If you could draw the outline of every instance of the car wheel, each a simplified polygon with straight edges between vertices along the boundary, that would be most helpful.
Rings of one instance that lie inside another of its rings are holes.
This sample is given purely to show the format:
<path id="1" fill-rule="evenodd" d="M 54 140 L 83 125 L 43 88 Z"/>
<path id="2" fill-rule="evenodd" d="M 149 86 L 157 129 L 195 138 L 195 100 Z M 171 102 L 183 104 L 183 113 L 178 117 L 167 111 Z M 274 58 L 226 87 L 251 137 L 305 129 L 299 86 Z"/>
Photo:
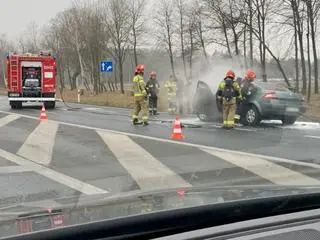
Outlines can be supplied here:
<path id="1" fill-rule="evenodd" d="M 204 122 L 208 122 L 210 119 L 208 115 L 204 113 L 198 113 L 197 116 L 200 120 Z"/>
<path id="2" fill-rule="evenodd" d="M 256 107 L 254 105 L 251 105 L 247 106 L 244 112 L 243 117 L 241 122 L 245 125 L 254 126 L 260 123 L 261 119 L 260 114 Z"/>
<path id="3" fill-rule="evenodd" d="M 10 102 L 11 109 L 16 109 L 16 105 L 15 102 Z"/>
<path id="4" fill-rule="evenodd" d="M 297 117 L 290 116 L 286 116 L 282 119 L 282 123 L 285 125 L 291 125 L 295 123 L 297 119 Z"/>

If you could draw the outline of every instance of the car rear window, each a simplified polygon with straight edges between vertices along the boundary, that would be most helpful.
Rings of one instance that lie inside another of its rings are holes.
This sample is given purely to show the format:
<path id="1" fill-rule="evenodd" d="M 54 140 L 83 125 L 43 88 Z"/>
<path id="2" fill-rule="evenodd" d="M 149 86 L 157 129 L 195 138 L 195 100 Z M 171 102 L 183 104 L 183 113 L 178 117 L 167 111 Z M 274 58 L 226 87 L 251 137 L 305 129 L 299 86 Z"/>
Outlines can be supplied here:
<path id="1" fill-rule="evenodd" d="M 283 85 L 285 85 L 285 84 L 281 82 L 255 82 L 255 86 L 256 85 L 261 88 L 266 90 L 283 91 L 289 91 L 289 89 Z"/>

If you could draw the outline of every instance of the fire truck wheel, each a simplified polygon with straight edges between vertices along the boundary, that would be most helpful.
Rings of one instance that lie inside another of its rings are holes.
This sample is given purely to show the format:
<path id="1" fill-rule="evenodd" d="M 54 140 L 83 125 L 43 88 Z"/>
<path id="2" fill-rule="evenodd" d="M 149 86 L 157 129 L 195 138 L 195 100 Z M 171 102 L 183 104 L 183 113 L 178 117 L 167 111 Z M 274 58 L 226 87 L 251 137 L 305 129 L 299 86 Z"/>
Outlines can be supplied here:
<path id="1" fill-rule="evenodd" d="M 11 101 L 10 104 L 12 109 L 21 109 L 22 107 L 22 102 Z"/>
<path id="2" fill-rule="evenodd" d="M 54 109 L 55 107 L 55 102 L 53 101 L 51 102 L 45 102 L 44 105 L 45 103 L 45 108 L 48 109 Z"/>

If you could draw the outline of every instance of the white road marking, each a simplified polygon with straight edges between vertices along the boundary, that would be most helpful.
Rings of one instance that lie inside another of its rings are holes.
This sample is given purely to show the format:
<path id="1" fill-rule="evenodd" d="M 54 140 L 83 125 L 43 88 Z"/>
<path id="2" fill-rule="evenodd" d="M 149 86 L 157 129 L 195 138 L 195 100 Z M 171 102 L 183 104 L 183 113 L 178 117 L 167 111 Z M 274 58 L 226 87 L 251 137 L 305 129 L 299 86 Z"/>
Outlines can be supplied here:
<path id="1" fill-rule="evenodd" d="M 31 171 L 31 170 L 25 167 L 19 166 L 7 166 L 3 167 L 0 167 L 0 174 L 6 174 L 15 173 L 19 173 Z"/>
<path id="2" fill-rule="evenodd" d="M 174 172 L 168 168 L 155 158 L 148 152 L 139 145 L 132 140 L 127 136 L 120 134 L 116 134 L 98 131 L 97 132 L 101 137 L 112 152 L 113 152 L 117 159 L 135 180 L 142 190 L 151 190 L 171 188 L 178 187 L 191 187 L 191 185 Z"/>
<path id="3" fill-rule="evenodd" d="M 297 172 L 276 164 L 264 159 L 260 158 L 245 156 L 241 156 L 230 153 L 218 151 L 208 150 L 202 149 L 206 152 L 212 155 L 220 158 L 231 163 L 232 164 L 249 171 L 255 174 L 276 184 L 281 185 L 320 185 L 320 181 L 316 179 L 312 178 L 301 173 Z"/>
<path id="4" fill-rule="evenodd" d="M 81 181 L 63 174 L 53 170 L 47 167 L 43 166 L 19 156 L 6 151 L 2 149 L 0 149 L 0 156 L 8 160 L 26 168 L 28 170 L 30 170 L 46 177 L 52 180 L 62 184 L 75 190 L 88 195 L 108 193 L 108 191 L 101 189 Z"/>
<path id="5" fill-rule="evenodd" d="M 304 137 L 308 138 L 319 139 L 320 139 L 320 136 L 319 136 L 305 135 Z"/>
<path id="6" fill-rule="evenodd" d="M 53 148 L 54 146 L 55 138 L 59 125 L 58 123 L 45 121 L 41 121 L 39 125 L 35 129 L 28 137 L 17 153 L 17 154 L 35 162 L 45 165 L 49 165 L 51 161 Z"/>
<path id="7" fill-rule="evenodd" d="M 13 121 L 14 121 L 20 118 L 22 116 L 15 115 L 9 114 L 11 115 L 8 115 L 2 118 L 0 118 L 0 127 L 2 127 Z"/>
<path id="8" fill-rule="evenodd" d="M 287 163 L 302 166 L 313 168 L 320 169 L 320 164 L 308 163 L 301 161 L 288 159 L 284 158 L 265 155 L 245 152 L 240 151 L 213 147 L 212 146 L 196 144 L 193 143 L 176 141 L 168 139 L 161 138 L 125 132 L 107 129 L 88 126 L 84 125 L 65 122 L 62 121 L 48 120 L 49 121 L 70 126 L 99 131 L 107 133 L 121 134 L 126 136 L 139 137 L 145 139 L 155 140 L 156 141 L 180 145 L 193 147 L 202 149 L 206 149 L 232 153 L 236 155 L 247 156 L 262 158 L 266 159 L 270 161 Z M 16 115 L 27 118 L 32 119 L 38 120 L 38 118 L 32 116 L 13 113 Z M 0 112 L 10 114 L 14 114 L 6 111 L 0 111 Z"/>

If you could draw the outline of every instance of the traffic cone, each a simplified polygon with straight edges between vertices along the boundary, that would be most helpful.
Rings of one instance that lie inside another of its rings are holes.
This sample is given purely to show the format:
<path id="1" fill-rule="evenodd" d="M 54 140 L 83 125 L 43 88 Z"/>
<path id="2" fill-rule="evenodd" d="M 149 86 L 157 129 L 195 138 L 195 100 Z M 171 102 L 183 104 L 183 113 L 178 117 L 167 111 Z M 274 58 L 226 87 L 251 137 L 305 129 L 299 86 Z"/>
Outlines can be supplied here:
<path id="1" fill-rule="evenodd" d="M 40 115 L 40 120 L 48 120 L 48 116 L 47 118 L 45 107 L 43 103 Z"/>
<path id="2" fill-rule="evenodd" d="M 178 117 L 177 116 L 174 123 L 174 127 L 173 132 L 171 136 L 171 139 L 176 140 L 182 140 L 184 137 L 182 133 L 180 118 Z"/>

